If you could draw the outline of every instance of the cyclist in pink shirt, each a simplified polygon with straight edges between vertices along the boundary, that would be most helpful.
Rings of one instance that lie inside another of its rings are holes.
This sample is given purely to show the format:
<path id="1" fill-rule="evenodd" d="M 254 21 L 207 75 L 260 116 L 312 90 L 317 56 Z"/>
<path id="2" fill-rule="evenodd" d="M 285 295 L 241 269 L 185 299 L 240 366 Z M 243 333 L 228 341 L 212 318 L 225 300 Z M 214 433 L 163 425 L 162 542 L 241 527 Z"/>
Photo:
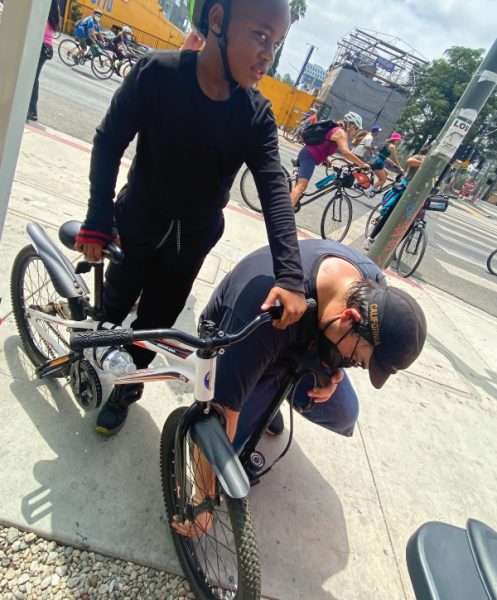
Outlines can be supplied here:
<path id="1" fill-rule="evenodd" d="M 362 128 L 362 120 L 361 116 L 354 112 L 349 112 L 326 134 L 326 138 L 323 143 L 316 145 L 307 145 L 302 148 L 297 158 L 299 168 L 297 182 L 291 193 L 291 197 L 292 205 L 295 206 L 306 190 L 313 173 L 316 166 L 325 163 L 328 157 L 339 151 L 344 158 L 361 167 L 369 169 L 369 165 L 363 161 L 349 150 L 348 140 L 356 135 L 357 131 Z"/>

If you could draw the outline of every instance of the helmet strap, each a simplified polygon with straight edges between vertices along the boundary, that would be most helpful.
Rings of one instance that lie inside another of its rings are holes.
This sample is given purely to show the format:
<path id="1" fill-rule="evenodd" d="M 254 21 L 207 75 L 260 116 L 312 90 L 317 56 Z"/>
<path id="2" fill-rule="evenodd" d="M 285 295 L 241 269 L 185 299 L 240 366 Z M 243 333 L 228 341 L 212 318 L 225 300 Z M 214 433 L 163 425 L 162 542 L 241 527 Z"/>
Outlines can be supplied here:
<path id="1" fill-rule="evenodd" d="M 238 83 L 234 80 L 229 63 L 227 51 L 227 32 L 230 18 L 231 0 L 226 0 L 221 3 L 223 7 L 223 20 L 221 26 L 221 33 L 216 33 L 211 28 L 211 32 L 217 39 L 223 64 L 224 74 L 225 78 L 229 85 L 230 94 L 234 93 L 238 87 Z"/>

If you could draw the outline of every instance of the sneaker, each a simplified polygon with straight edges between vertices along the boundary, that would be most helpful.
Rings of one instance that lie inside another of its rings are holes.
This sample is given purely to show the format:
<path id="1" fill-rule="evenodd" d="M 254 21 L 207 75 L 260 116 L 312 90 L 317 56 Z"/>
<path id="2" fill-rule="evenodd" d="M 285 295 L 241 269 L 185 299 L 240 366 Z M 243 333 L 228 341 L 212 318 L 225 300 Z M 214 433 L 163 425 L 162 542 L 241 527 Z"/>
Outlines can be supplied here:
<path id="1" fill-rule="evenodd" d="M 27 118 L 28 121 L 38 121 L 38 117 L 36 113 L 28 113 Z"/>
<path id="2" fill-rule="evenodd" d="M 370 188 L 365 191 L 366 195 L 370 198 L 373 198 L 375 196 L 376 192 L 377 191 L 373 188 Z"/>
<path id="3" fill-rule="evenodd" d="M 266 429 L 265 431 L 267 435 L 272 436 L 276 436 L 281 434 L 284 430 L 284 420 L 282 414 L 280 410 L 278 410 L 274 417 L 272 421 Z"/>
<path id="4" fill-rule="evenodd" d="M 143 391 L 143 383 L 138 383 L 134 384 L 116 385 L 110 395 L 108 400 L 101 410 L 97 418 L 96 425 L 96 431 L 101 434 L 109 436 L 116 434 L 123 426 L 127 417 L 129 405 L 135 402 L 141 398 Z"/>
<path id="5" fill-rule="evenodd" d="M 364 249 L 368 251 L 370 250 L 372 245 L 374 241 L 374 239 L 370 237 L 366 238 L 363 244 Z"/>

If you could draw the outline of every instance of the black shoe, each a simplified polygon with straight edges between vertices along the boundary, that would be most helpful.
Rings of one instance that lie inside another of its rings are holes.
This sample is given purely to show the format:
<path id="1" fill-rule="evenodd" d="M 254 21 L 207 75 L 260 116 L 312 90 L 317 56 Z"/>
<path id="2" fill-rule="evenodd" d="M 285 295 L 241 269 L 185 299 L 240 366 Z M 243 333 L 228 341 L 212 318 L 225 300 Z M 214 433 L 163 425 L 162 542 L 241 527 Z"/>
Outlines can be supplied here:
<path id="1" fill-rule="evenodd" d="M 110 395 L 108 400 L 101 410 L 97 418 L 96 425 L 96 431 L 101 434 L 109 436 L 113 435 L 119 431 L 123 426 L 127 417 L 129 405 L 135 402 L 141 398 L 143 391 L 143 383 L 138 383 L 134 384 L 116 385 Z"/>
<path id="2" fill-rule="evenodd" d="M 38 117 L 36 113 L 28 113 L 27 118 L 28 121 L 38 121 Z"/>
<path id="3" fill-rule="evenodd" d="M 276 436 L 281 434 L 284 430 L 284 420 L 282 414 L 280 410 L 278 410 L 274 417 L 272 421 L 266 429 L 265 433 L 271 436 Z"/>

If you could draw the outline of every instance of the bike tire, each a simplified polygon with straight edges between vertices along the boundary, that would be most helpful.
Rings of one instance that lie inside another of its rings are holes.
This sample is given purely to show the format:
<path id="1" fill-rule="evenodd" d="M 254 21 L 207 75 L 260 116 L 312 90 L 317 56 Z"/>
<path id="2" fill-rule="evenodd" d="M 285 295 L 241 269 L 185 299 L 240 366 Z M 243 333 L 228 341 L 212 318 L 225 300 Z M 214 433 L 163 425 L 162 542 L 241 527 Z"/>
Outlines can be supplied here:
<path id="1" fill-rule="evenodd" d="M 76 42 L 70 39 L 66 39 L 59 43 L 58 48 L 58 53 L 59 57 L 64 64 L 68 66 L 73 67 L 80 63 L 74 59 L 74 55 L 80 48 Z"/>
<path id="2" fill-rule="evenodd" d="M 101 80 L 105 80 L 110 78 L 114 72 L 114 63 L 113 58 L 108 52 L 102 51 L 101 53 L 91 58 L 91 69 L 93 73 L 97 78 Z"/>
<path id="3" fill-rule="evenodd" d="M 249 208 L 262 215 L 262 209 L 254 178 L 249 168 L 246 168 L 241 177 L 240 182 L 240 190 L 242 198 Z M 286 168 L 282 166 L 283 171 L 288 183 L 290 193 L 291 192 L 293 185 L 292 177 Z"/>
<path id="4" fill-rule="evenodd" d="M 247 499 L 233 499 L 223 493 L 217 481 L 218 492 L 213 502 L 213 525 L 209 531 L 196 540 L 184 537 L 171 527 L 170 528 L 178 558 L 195 597 L 204 600 L 218 600 L 226 598 L 237 600 L 259 600 L 261 592 L 261 572 L 259 555 L 249 505 Z M 160 448 L 160 465 L 163 494 L 169 523 L 174 515 L 178 513 L 178 496 L 179 484 L 176 479 L 175 468 L 175 436 L 183 415 L 187 409 L 182 406 L 173 411 L 168 417 L 162 430 Z M 184 457 L 194 457 L 193 443 L 187 431 Z M 186 475 L 186 494 L 192 490 L 193 473 Z M 222 578 L 211 571 L 220 565 L 223 572 Z M 223 533 L 221 544 L 216 537 L 218 531 Z M 192 465 L 184 464 L 184 468 L 193 470 Z M 231 588 L 226 590 L 227 583 Z"/>
<path id="5" fill-rule="evenodd" d="M 321 237 L 324 239 L 340 242 L 345 238 L 350 228 L 352 217 L 352 203 L 348 196 L 344 193 L 341 195 L 335 195 L 326 206 L 323 212 L 320 225 Z"/>
<path id="6" fill-rule="evenodd" d="M 133 61 L 129 59 L 126 59 L 122 65 L 120 71 L 122 77 L 125 78 L 129 73 L 131 69 L 137 61 L 135 60 Z"/>
<path id="7" fill-rule="evenodd" d="M 372 210 L 369 215 L 365 227 L 365 238 L 368 238 L 374 227 L 378 221 L 381 217 L 380 210 L 383 204 L 382 202 L 379 202 Z"/>
<path id="8" fill-rule="evenodd" d="M 398 274 L 403 277 L 408 277 L 415 272 L 422 260 L 427 246 L 427 234 L 424 227 L 414 228 L 408 233 L 405 239 L 401 244 L 397 257 L 396 269 Z"/>
<path id="9" fill-rule="evenodd" d="M 82 314 L 78 316 L 72 313 L 67 300 L 60 298 L 54 287 L 50 276 L 41 258 L 32 245 L 28 245 L 21 249 L 14 261 L 11 273 L 11 298 L 14 317 L 26 354 L 35 366 L 39 366 L 50 359 L 56 358 L 57 355 L 50 346 L 31 324 L 26 315 L 26 306 L 34 306 L 52 316 L 61 316 L 66 319 L 73 319 L 80 320 L 84 318 Z M 70 352 L 69 341 L 69 332 L 59 325 L 39 320 L 38 325 L 46 329 L 68 348 L 66 352 Z"/>
<path id="10" fill-rule="evenodd" d="M 490 273 L 495 276 L 497 276 L 497 250 L 493 251 L 488 257 L 487 262 L 487 268 Z"/>

